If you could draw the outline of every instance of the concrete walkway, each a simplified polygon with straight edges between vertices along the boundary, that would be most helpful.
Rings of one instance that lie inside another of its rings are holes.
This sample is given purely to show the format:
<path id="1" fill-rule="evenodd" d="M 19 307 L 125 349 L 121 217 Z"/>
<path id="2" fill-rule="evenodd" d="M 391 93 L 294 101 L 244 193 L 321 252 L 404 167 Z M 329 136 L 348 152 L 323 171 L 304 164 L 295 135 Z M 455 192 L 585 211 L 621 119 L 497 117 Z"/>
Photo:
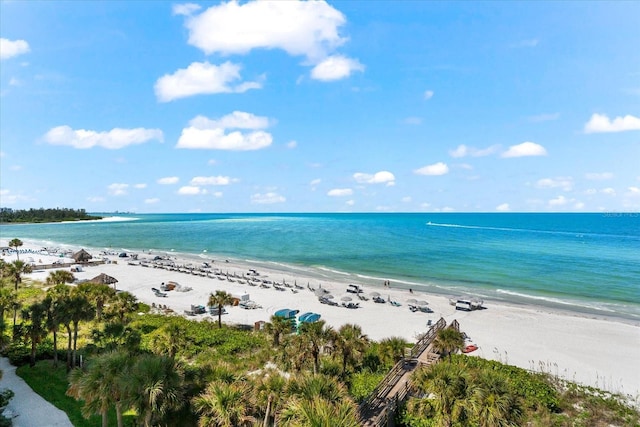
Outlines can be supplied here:
<path id="1" fill-rule="evenodd" d="M 12 418 L 14 427 L 73 427 L 67 415 L 62 411 L 51 404 L 33 391 L 23 380 L 15 374 L 16 367 L 10 364 L 8 359 L 4 357 L 0 359 L 0 370 L 2 370 L 2 378 L 0 381 L 0 389 L 10 389 L 15 393 L 4 412 L 5 416 Z"/>

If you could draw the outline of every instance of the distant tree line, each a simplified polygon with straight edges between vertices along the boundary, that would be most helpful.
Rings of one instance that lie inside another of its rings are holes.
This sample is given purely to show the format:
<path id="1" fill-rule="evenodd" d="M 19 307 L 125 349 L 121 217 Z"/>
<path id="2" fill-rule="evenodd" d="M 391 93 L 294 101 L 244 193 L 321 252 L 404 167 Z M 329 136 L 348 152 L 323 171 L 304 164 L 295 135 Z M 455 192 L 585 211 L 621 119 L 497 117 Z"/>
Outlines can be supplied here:
<path id="1" fill-rule="evenodd" d="M 25 210 L 15 210 L 8 208 L 0 208 L 0 223 L 32 223 L 55 222 L 102 219 L 98 216 L 88 215 L 84 209 L 55 208 L 51 209 L 42 208 Z"/>

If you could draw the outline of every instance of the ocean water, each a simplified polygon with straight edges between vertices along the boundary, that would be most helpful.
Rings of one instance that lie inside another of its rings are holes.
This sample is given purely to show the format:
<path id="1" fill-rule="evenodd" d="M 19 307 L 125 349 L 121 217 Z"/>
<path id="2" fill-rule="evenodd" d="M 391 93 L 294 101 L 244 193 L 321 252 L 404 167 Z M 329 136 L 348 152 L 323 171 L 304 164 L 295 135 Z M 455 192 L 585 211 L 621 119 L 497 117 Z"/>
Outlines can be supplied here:
<path id="1" fill-rule="evenodd" d="M 314 214 L 128 214 L 128 221 L 50 224 L 0 225 L 0 237 L 37 241 L 44 246 L 67 245 L 99 249 L 180 253 L 208 260 L 233 259 L 307 275 L 323 280 L 337 279 L 381 287 L 384 280 L 390 280 L 393 286 L 450 295 L 469 294 L 481 296 L 488 302 L 494 300 L 533 305 L 640 321 L 640 214 L 615 214 L 455 213 L 385 214 L 318 213 Z"/>

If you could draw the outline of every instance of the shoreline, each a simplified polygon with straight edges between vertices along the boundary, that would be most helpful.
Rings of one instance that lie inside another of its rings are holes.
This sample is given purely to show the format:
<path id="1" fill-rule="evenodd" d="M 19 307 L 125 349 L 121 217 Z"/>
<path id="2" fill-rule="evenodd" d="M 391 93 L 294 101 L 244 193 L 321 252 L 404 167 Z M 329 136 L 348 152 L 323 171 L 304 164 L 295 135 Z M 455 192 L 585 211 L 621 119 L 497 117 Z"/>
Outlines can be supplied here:
<path id="1" fill-rule="evenodd" d="M 280 263 L 219 258 L 214 254 L 187 254 L 154 250 L 137 251 L 138 261 L 117 257 L 118 250 L 111 249 L 108 258 L 116 263 L 90 267 L 74 275 L 80 280 L 88 280 L 103 272 L 118 279 L 117 289 L 129 291 L 142 302 L 166 305 L 181 316 L 192 305 L 206 305 L 208 294 L 220 289 L 238 296 L 246 293 L 263 308 L 247 311 L 239 307 L 228 307 L 222 321 L 251 325 L 258 321 L 269 321 L 270 316 L 282 308 L 298 309 L 302 313 L 309 311 L 317 313 L 331 326 L 337 328 L 346 323 L 357 323 L 369 337 L 377 341 L 396 335 L 414 343 L 419 334 L 426 332 L 428 319 L 434 322 L 443 316 L 448 323 L 455 319 L 479 348 L 473 355 L 504 362 L 535 371 L 543 371 L 571 381 L 627 395 L 636 400 L 640 399 L 640 369 L 634 356 L 640 341 L 640 324 L 618 318 L 609 318 L 570 311 L 555 310 L 545 306 L 530 306 L 485 299 L 485 309 L 468 312 L 456 311 L 445 295 L 395 287 L 388 288 L 360 283 L 369 301 L 359 301 L 360 308 L 354 310 L 322 304 L 306 287 L 328 289 L 339 304 L 344 296 L 354 296 L 346 292 L 347 285 L 354 282 L 348 276 L 329 279 L 305 276 L 302 269 L 290 268 Z M 178 264 L 198 264 L 215 260 L 210 266 L 232 276 L 242 276 L 251 269 L 258 270 L 261 279 L 299 285 L 303 289 L 287 288 L 283 291 L 222 280 L 162 269 L 130 265 L 144 259 L 151 260 L 156 256 L 169 257 Z M 169 291 L 166 298 L 158 298 L 150 290 L 169 280 L 194 289 L 188 292 Z M 412 312 L 408 310 L 407 299 L 427 300 L 433 313 Z M 383 298 L 399 302 L 401 306 L 396 308 L 390 304 L 375 304 L 370 297 L 371 292 L 378 292 Z M 29 275 L 35 279 L 44 280 L 51 270 L 40 270 Z M 40 249 L 39 242 L 25 241 L 23 248 Z M 80 250 L 75 245 L 61 244 L 59 248 Z M 85 247 L 94 257 L 103 250 Z M 209 315 L 197 315 L 193 319 L 206 319 Z M 14 254 L 4 260 L 16 259 Z"/>

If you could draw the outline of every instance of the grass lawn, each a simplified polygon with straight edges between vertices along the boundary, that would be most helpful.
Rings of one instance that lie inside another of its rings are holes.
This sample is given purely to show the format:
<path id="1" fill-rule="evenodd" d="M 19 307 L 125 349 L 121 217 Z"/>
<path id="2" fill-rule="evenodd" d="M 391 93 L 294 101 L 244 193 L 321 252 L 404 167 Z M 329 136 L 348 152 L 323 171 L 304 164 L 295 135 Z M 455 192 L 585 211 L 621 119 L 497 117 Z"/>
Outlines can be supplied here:
<path id="1" fill-rule="evenodd" d="M 19 367 L 16 371 L 17 375 L 24 379 L 27 384 L 37 393 L 45 399 L 67 414 L 72 424 L 77 427 L 101 427 L 101 416 L 95 415 L 88 419 L 84 418 L 81 413 L 81 409 L 83 405 L 83 401 L 78 401 L 73 398 L 66 395 L 68 385 L 66 369 L 64 362 L 60 364 L 58 368 L 54 369 L 52 365 L 52 361 L 39 361 L 33 369 L 27 365 Z M 109 422 L 109 426 L 117 426 L 116 420 L 115 410 L 111 409 L 108 414 Z M 132 421 L 134 417 L 131 413 L 123 416 L 125 426 L 132 425 Z"/>

